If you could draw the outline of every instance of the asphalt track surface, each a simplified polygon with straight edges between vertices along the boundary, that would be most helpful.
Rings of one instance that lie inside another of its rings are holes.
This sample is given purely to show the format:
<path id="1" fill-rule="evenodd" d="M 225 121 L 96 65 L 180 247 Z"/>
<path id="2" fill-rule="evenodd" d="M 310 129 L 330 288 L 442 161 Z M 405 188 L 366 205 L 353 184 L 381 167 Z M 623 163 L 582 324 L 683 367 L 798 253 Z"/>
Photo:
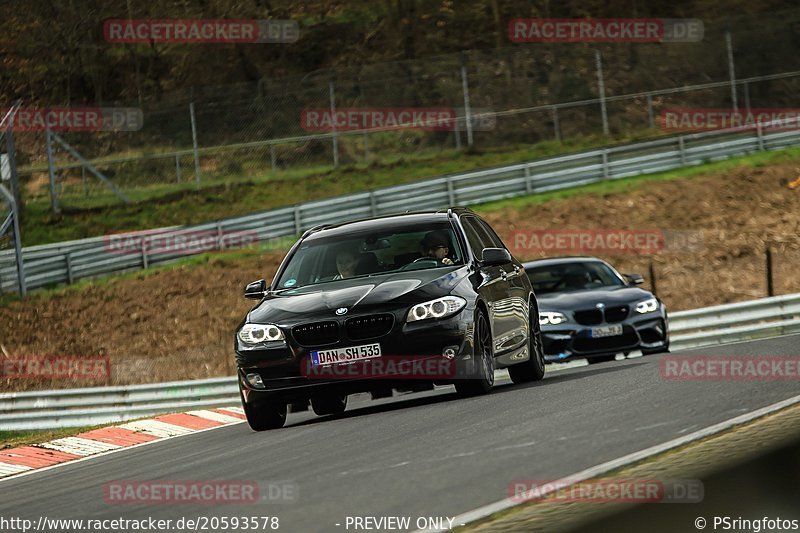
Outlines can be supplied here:
<path id="1" fill-rule="evenodd" d="M 211 430 L 0 481 L 0 517 L 79 519 L 217 517 L 278 516 L 281 531 L 354 531 L 346 517 L 409 517 L 414 530 L 418 517 L 452 517 L 509 496 L 509 485 L 515 480 L 554 480 L 798 395 L 798 381 L 678 381 L 662 379 L 657 355 L 551 372 L 539 383 L 517 387 L 502 379 L 490 395 L 459 400 L 451 387 L 372 402 L 364 396 L 352 397 L 346 413 L 335 417 L 317 417 L 310 412 L 290 414 L 286 428 L 255 434 L 244 423 Z M 202 480 L 291 481 L 300 490 L 294 502 L 228 505 L 110 504 L 104 500 L 103 485 L 113 480 Z M 800 335 L 680 352 L 676 354 L 741 356 L 752 355 L 800 355 Z"/>

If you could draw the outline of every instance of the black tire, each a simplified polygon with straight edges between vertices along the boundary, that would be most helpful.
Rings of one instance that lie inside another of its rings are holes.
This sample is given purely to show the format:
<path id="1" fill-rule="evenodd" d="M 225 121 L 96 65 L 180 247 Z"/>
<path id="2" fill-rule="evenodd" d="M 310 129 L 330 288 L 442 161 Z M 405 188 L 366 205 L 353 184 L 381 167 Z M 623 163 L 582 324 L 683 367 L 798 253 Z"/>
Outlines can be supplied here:
<path id="1" fill-rule="evenodd" d="M 588 364 L 595 364 L 614 361 L 616 357 L 616 354 L 612 354 L 610 355 L 606 355 L 587 358 Z"/>
<path id="2" fill-rule="evenodd" d="M 469 379 L 460 379 L 456 381 L 455 386 L 457 393 L 462 397 L 479 395 L 489 393 L 493 387 L 495 363 L 492 351 L 492 344 L 491 333 L 486 317 L 483 312 L 478 312 L 475 324 L 475 336 L 473 362 L 478 377 Z"/>
<path id="3" fill-rule="evenodd" d="M 331 394 L 311 398 L 311 405 L 314 413 L 320 416 L 339 414 L 345 411 L 347 403 L 347 395 Z"/>
<path id="4" fill-rule="evenodd" d="M 286 403 L 275 401 L 251 404 L 243 403 L 243 409 L 249 426 L 255 431 L 261 431 L 274 429 L 278 429 L 284 426 L 287 415 L 287 407 Z"/>
<path id="5" fill-rule="evenodd" d="M 393 392 L 394 392 L 392 388 L 387 386 L 388 387 L 382 387 L 375 389 L 370 392 L 372 400 L 375 400 L 393 397 Z"/>
<path id="6" fill-rule="evenodd" d="M 545 363 L 543 345 L 541 338 L 541 329 L 539 323 L 538 309 L 532 308 L 529 314 L 529 332 L 528 349 L 530 356 L 528 360 L 522 363 L 508 367 L 509 375 L 513 383 L 518 384 L 542 380 L 545 373 Z"/>
<path id="7" fill-rule="evenodd" d="M 641 351 L 643 356 L 645 356 L 663 353 L 669 353 L 669 343 L 667 343 L 667 345 L 661 348 L 654 349 L 650 350 L 642 349 Z"/>

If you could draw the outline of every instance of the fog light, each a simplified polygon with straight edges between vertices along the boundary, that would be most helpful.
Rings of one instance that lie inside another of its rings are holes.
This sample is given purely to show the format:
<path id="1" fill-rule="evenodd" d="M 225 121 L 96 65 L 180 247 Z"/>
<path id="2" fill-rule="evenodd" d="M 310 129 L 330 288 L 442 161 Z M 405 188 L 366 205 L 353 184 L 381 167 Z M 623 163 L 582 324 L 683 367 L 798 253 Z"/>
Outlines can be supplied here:
<path id="1" fill-rule="evenodd" d="M 251 386 L 255 388 L 264 389 L 265 386 L 261 377 L 260 374 L 255 373 L 251 373 L 246 375 L 246 379 Z"/>
<path id="2" fill-rule="evenodd" d="M 457 347 L 451 346 L 449 346 L 444 348 L 443 352 L 443 356 L 447 359 L 451 360 L 455 358 L 457 351 Z"/>

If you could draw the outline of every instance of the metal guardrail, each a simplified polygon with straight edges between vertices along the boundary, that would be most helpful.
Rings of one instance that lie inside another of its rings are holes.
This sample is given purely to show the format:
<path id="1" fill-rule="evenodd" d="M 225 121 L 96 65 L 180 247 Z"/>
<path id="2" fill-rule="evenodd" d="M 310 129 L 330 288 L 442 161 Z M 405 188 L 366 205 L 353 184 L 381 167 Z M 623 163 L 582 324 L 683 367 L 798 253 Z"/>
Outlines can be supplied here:
<path id="1" fill-rule="evenodd" d="M 239 402 L 238 388 L 235 376 L 200 380 L 140 385 L 11 393 L 0 393 L 0 430 L 30 430 L 114 423 L 164 413 L 233 405 Z M 691 348 L 800 332 L 800 293 L 674 313 L 670 314 L 671 344 L 673 348 Z"/>
<path id="2" fill-rule="evenodd" d="M 455 205 L 468 205 L 675 169 L 760 151 L 780 149 L 800 145 L 800 130 L 765 132 L 759 124 L 758 128 L 713 131 L 606 148 L 437 178 L 295 205 L 203 224 L 150 230 L 153 234 L 175 232 L 215 232 L 219 237 L 215 247 L 221 249 L 224 236 L 233 232 L 247 231 L 259 241 L 300 234 L 304 230 L 321 223 L 337 223 L 357 218 L 415 210 L 444 208 Z M 135 253 L 119 253 L 110 249 L 108 236 L 84 239 L 23 248 L 27 287 L 31 289 L 76 281 L 80 279 L 139 269 L 183 258 L 193 253 L 203 253 L 208 250 L 177 250 L 152 253 L 144 246 Z M 0 292 L 17 291 L 15 256 L 7 252 L 0 255 Z"/>

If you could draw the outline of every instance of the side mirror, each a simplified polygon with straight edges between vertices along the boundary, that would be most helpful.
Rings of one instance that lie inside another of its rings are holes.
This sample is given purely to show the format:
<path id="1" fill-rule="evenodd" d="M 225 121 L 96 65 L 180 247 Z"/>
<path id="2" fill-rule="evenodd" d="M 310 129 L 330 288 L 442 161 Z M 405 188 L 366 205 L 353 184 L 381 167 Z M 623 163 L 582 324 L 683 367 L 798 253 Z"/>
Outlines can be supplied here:
<path id="1" fill-rule="evenodd" d="M 483 266 L 493 266 L 506 264 L 512 262 L 512 257 L 508 250 L 504 248 L 484 248 L 482 252 L 482 258 L 481 262 Z"/>
<path id="2" fill-rule="evenodd" d="M 250 283 L 247 285 L 244 291 L 244 297 L 248 299 L 259 299 L 263 298 L 267 290 L 267 287 L 265 279 L 263 279 Z"/>
<path id="3" fill-rule="evenodd" d="M 640 285 L 644 283 L 644 279 L 642 275 L 638 274 L 623 274 L 623 275 L 627 280 L 629 285 Z"/>

